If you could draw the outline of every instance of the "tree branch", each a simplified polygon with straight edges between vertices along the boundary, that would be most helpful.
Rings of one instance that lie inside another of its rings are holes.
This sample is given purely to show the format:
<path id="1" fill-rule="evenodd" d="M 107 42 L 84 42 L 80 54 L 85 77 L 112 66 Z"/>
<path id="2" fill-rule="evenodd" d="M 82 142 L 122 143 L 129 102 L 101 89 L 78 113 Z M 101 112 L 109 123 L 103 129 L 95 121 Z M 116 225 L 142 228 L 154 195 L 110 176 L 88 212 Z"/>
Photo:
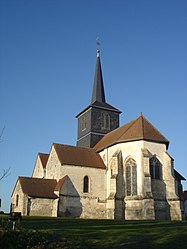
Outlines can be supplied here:
<path id="1" fill-rule="evenodd" d="M 0 177 L 0 181 L 5 178 L 9 176 L 11 174 L 10 171 L 10 167 L 6 169 L 3 169 L 3 173 Z"/>

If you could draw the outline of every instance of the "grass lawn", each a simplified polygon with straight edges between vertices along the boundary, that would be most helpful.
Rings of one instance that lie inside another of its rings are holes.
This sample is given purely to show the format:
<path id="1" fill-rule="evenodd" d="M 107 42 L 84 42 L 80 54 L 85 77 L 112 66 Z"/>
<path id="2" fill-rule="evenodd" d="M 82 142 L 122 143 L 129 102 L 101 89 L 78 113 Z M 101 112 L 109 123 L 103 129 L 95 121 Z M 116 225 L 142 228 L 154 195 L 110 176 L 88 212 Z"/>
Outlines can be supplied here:
<path id="1" fill-rule="evenodd" d="M 79 248 L 84 249 L 88 248 L 90 249 L 94 248 L 103 249 L 107 248 L 110 249 L 123 249 L 151 249 L 155 248 L 164 249 L 170 249 L 187 248 L 187 221 L 180 222 L 170 221 L 125 221 L 103 220 L 88 220 L 78 219 L 58 218 L 24 217 L 20 226 L 17 227 L 17 231 L 16 240 L 20 235 L 20 233 L 28 233 L 24 237 L 34 238 L 36 236 L 37 244 L 40 239 L 53 241 L 53 247 L 49 243 L 43 247 L 41 242 L 40 247 L 26 247 L 28 248 Z M 0 248 L 3 248 L 2 243 L 6 244 L 6 239 L 1 236 L 0 239 Z M 19 241 L 20 247 L 8 247 L 11 248 L 24 248 Z M 59 242 L 54 247 L 54 241 Z M 15 236 L 16 232 L 12 232 L 8 231 Z"/>

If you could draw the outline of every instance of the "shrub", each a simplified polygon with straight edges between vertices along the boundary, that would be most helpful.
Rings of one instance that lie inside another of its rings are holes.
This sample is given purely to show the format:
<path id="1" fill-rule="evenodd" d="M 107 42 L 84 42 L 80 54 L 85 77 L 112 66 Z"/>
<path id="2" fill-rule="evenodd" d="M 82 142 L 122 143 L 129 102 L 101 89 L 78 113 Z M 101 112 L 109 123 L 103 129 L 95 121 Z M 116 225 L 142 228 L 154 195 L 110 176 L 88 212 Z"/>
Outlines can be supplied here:
<path id="1" fill-rule="evenodd" d="M 54 247 L 49 247 L 50 245 L 55 243 L 59 240 L 57 236 L 53 234 L 49 233 L 45 233 L 36 231 L 0 231 L 0 248 L 3 249 L 8 249 L 6 248 L 13 249 L 11 248 L 18 249 L 29 249 L 33 248 L 37 249 L 41 248 L 52 248 Z"/>

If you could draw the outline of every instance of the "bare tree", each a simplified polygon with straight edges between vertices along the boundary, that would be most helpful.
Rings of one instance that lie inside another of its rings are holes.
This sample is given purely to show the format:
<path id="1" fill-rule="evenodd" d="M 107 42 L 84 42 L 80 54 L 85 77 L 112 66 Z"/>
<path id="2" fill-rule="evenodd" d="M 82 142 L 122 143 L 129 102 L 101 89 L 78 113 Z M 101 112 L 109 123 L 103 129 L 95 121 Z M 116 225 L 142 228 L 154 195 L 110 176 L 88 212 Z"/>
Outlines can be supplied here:
<path id="1" fill-rule="evenodd" d="M 3 172 L 1 176 L 0 177 L 0 181 L 4 178 L 8 177 L 10 174 L 10 167 L 6 169 L 3 169 Z"/>
<path id="2" fill-rule="evenodd" d="M 10 167 L 6 169 L 3 169 L 3 172 L 1 176 L 0 177 L 0 181 L 5 178 L 9 176 L 10 174 Z M 0 134 L 0 143 L 3 142 L 3 139 L 2 139 L 5 128 L 5 126 L 4 126 Z"/>

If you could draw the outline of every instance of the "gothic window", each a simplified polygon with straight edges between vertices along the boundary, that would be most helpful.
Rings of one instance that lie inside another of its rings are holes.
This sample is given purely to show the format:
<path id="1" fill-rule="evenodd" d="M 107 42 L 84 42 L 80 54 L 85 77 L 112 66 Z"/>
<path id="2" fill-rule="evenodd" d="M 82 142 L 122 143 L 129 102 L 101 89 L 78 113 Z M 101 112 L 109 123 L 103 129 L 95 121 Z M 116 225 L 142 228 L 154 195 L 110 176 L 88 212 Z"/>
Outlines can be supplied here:
<path id="1" fill-rule="evenodd" d="M 103 113 L 102 116 L 102 129 L 109 130 L 110 130 L 110 115 L 105 113 Z"/>
<path id="2" fill-rule="evenodd" d="M 162 179 L 162 170 L 160 161 L 155 157 L 157 156 L 152 156 L 154 157 L 150 158 L 150 170 L 151 178 L 154 179 Z"/>
<path id="3" fill-rule="evenodd" d="M 19 202 L 19 195 L 17 193 L 16 198 L 16 208 L 18 206 Z"/>
<path id="4" fill-rule="evenodd" d="M 89 191 L 89 180 L 88 176 L 85 176 L 83 182 L 83 191 L 84 193 L 88 193 Z"/>
<path id="5" fill-rule="evenodd" d="M 126 171 L 126 192 L 127 196 L 132 196 L 137 195 L 137 167 L 136 162 L 132 159 L 130 158 L 126 163 L 125 167 Z"/>

